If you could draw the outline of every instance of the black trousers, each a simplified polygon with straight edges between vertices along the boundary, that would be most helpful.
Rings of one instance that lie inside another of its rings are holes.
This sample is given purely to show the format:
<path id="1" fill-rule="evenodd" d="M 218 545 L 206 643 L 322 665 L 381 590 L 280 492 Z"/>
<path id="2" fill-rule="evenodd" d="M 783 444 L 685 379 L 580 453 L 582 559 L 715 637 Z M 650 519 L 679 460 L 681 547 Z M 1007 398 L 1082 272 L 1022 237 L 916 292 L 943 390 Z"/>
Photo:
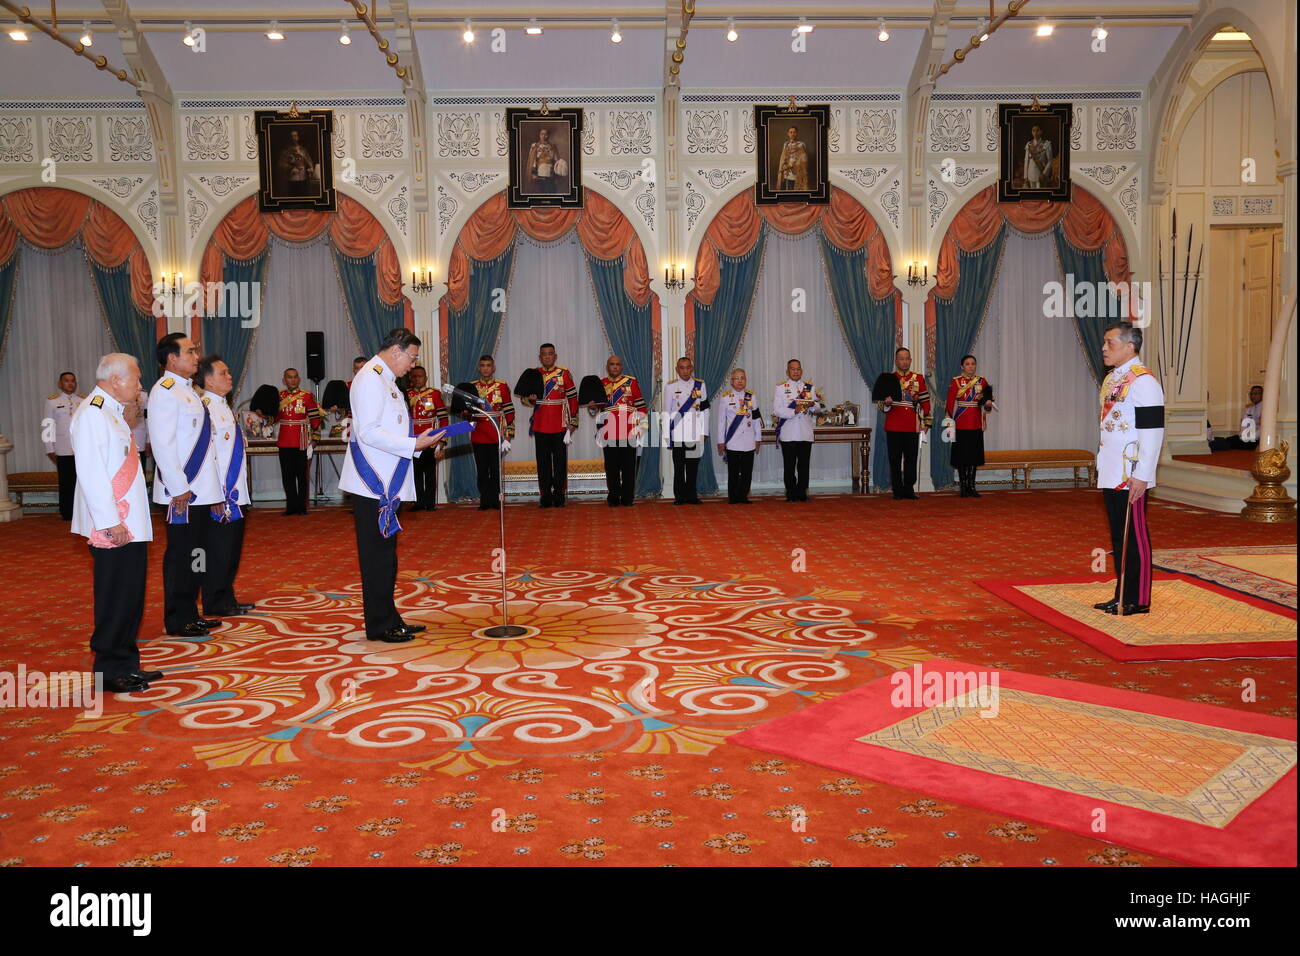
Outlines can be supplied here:
<path id="1" fill-rule="evenodd" d="M 755 451 L 738 451 L 729 449 L 725 452 L 728 481 L 728 499 L 730 503 L 747 502 L 752 479 Z"/>
<path id="2" fill-rule="evenodd" d="M 289 448 L 278 448 L 282 482 L 286 503 L 286 510 L 290 513 L 305 513 L 307 509 L 308 461 L 305 450 Z"/>
<path id="3" fill-rule="evenodd" d="M 630 506 L 634 503 L 637 465 L 636 446 L 621 447 L 611 444 L 603 449 L 604 465 L 607 487 L 607 499 L 609 503 Z"/>
<path id="4" fill-rule="evenodd" d="M 564 502 L 567 484 L 567 447 L 563 441 L 564 431 L 555 433 L 534 433 L 539 488 L 542 504 L 559 505 Z"/>
<path id="5" fill-rule="evenodd" d="M 1128 489 L 1102 489 L 1109 526 L 1116 579 L 1115 598 L 1120 599 L 1120 569 L 1122 558 L 1125 562 L 1122 603 L 1126 604 L 1149 605 L 1151 600 L 1152 554 L 1146 511 L 1147 493 L 1137 500 L 1131 509 L 1127 555 L 1124 560 L 1124 540 L 1125 512 L 1129 502 Z"/>
<path id="6" fill-rule="evenodd" d="M 208 545 L 206 566 L 202 576 L 202 603 L 204 615 L 209 617 L 235 614 L 239 602 L 235 595 L 234 582 L 237 575 L 241 557 L 246 521 L 242 518 L 231 522 L 211 520 L 207 531 Z"/>
<path id="7" fill-rule="evenodd" d="M 919 444 L 919 432 L 886 431 L 887 447 L 889 461 L 892 491 L 895 497 L 912 492 L 917 478 L 917 463 Z"/>
<path id="8" fill-rule="evenodd" d="M 672 459 L 674 467 L 674 500 L 678 503 L 699 501 L 697 489 L 697 475 L 699 466 L 701 445 L 697 443 L 676 443 L 672 449 Z"/>
<path id="9" fill-rule="evenodd" d="M 55 457 L 58 477 L 58 491 L 59 511 L 63 520 L 70 521 L 72 517 L 76 485 L 76 479 L 75 456 L 60 455 Z"/>
<path id="10" fill-rule="evenodd" d="M 431 447 L 424 453 L 414 458 L 412 468 L 416 494 L 416 503 L 422 507 L 431 510 L 436 507 L 437 495 L 437 460 Z"/>
<path id="11" fill-rule="evenodd" d="M 94 670 L 108 678 L 121 678 L 140 669 L 137 637 L 144 610 L 147 569 L 147 541 L 134 541 L 117 548 L 90 547 L 93 563 L 94 629 L 89 646 L 94 656 Z"/>
<path id="12" fill-rule="evenodd" d="M 210 505 L 190 505 L 188 512 L 188 524 L 166 524 L 167 541 L 163 570 L 164 600 L 164 625 L 167 633 L 177 632 L 199 618 L 197 601 L 206 568 L 212 560 L 209 531 L 211 527 Z"/>
<path id="13" fill-rule="evenodd" d="M 379 500 L 354 493 L 353 500 L 354 522 L 362 586 L 364 623 L 367 639 L 374 639 L 390 629 L 401 625 L 402 621 L 395 605 L 394 592 L 397 573 L 397 534 L 385 539 L 379 531 Z"/>
<path id="14" fill-rule="evenodd" d="M 812 442 L 802 441 L 783 441 L 779 443 L 782 452 L 784 469 L 784 483 L 787 501 L 806 501 L 809 482 L 809 470 Z"/>
<path id="15" fill-rule="evenodd" d="M 471 443 L 477 471 L 477 477 L 480 506 L 497 507 L 500 499 L 499 451 L 497 443 Z"/>

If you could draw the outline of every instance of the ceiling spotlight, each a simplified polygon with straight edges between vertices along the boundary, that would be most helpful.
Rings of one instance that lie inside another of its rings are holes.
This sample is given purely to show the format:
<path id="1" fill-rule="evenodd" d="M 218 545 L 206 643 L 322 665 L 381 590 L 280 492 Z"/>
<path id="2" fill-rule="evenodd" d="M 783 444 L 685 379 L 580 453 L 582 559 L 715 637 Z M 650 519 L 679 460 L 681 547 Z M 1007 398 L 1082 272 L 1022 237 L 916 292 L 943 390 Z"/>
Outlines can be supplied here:
<path id="1" fill-rule="evenodd" d="M 889 40 L 890 35 L 887 29 L 885 19 L 881 17 L 878 22 L 878 40 L 881 42 L 885 42 Z"/>
<path id="2" fill-rule="evenodd" d="M 285 35 L 279 30 L 278 21 L 273 19 L 271 22 L 270 28 L 266 34 L 267 38 L 274 41 L 283 40 Z"/>
<path id="3" fill-rule="evenodd" d="M 530 19 L 529 23 L 525 29 L 525 33 L 530 36 L 539 36 L 543 34 L 543 29 L 535 17 Z"/>
<path id="4" fill-rule="evenodd" d="M 188 19 L 184 23 L 184 31 L 182 41 L 187 46 L 193 47 L 195 43 L 192 24 Z"/>
<path id="5" fill-rule="evenodd" d="M 8 35 L 11 40 L 17 42 L 27 42 L 29 38 L 27 34 L 24 30 L 17 28 L 12 28 L 8 31 Z"/>
<path id="6" fill-rule="evenodd" d="M 78 41 L 85 47 L 91 47 L 93 44 L 93 35 L 91 29 L 90 21 L 83 21 L 83 31 Z"/>
<path id="7" fill-rule="evenodd" d="M 1104 39 L 1108 36 L 1108 32 L 1104 26 L 1103 18 L 1097 16 L 1096 20 L 1096 24 L 1092 32 L 1092 36 L 1097 39 Z"/>
<path id="8" fill-rule="evenodd" d="M 1052 35 L 1054 31 L 1054 26 L 1047 22 L 1045 18 L 1040 18 L 1036 30 L 1037 37 L 1048 37 Z"/>
<path id="9" fill-rule="evenodd" d="M 340 21 L 340 30 L 341 30 L 338 40 L 341 45 L 350 45 L 352 41 L 349 34 L 349 26 L 347 21 Z"/>
<path id="10" fill-rule="evenodd" d="M 796 27 L 796 31 L 803 34 L 811 33 L 814 29 L 814 25 L 807 22 L 806 17 L 801 16 Z"/>
<path id="11" fill-rule="evenodd" d="M 623 39 L 620 28 L 620 24 L 616 18 L 612 23 L 612 31 L 610 37 L 611 42 L 616 43 L 621 43 Z"/>
<path id="12" fill-rule="evenodd" d="M 735 42 L 738 38 L 738 34 L 735 28 L 735 22 L 734 18 L 728 18 L 728 29 L 725 35 L 726 40 L 729 42 Z"/>
<path id="13" fill-rule="evenodd" d="M 987 41 L 989 37 L 987 30 L 988 22 L 988 18 L 981 18 L 978 29 L 979 31 L 979 38 L 981 42 Z"/>
<path id="14" fill-rule="evenodd" d="M 475 34 L 473 29 L 472 22 L 469 18 L 466 18 L 462 36 L 465 43 L 473 43 L 475 38 Z"/>

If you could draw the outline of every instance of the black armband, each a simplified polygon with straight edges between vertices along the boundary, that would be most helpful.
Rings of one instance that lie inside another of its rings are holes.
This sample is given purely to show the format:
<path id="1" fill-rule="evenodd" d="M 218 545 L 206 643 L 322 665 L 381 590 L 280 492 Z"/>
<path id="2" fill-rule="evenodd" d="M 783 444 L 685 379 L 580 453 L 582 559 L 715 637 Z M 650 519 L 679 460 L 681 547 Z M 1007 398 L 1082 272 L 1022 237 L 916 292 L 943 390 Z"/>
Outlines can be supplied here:
<path id="1" fill-rule="evenodd" d="M 1158 406 L 1139 406 L 1135 408 L 1135 424 L 1137 429 L 1153 429 L 1164 428 L 1165 408 L 1162 404 Z"/>

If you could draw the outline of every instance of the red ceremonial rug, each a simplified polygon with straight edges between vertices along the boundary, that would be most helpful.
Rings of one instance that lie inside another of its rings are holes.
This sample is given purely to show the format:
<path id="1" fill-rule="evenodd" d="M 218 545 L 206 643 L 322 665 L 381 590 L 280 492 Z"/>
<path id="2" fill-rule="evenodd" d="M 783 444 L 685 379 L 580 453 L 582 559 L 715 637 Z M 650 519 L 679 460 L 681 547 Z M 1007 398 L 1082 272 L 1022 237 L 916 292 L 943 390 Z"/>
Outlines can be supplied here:
<path id="1" fill-rule="evenodd" d="M 1248 595 L 1277 603 L 1293 609 L 1297 608 L 1297 549 L 1295 545 L 1280 546 L 1159 549 L 1153 551 L 1154 567 L 1199 578 Z"/>
<path id="2" fill-rule="evenodd" d="M 729 742 L 924 792 L 938 798 L 1006 812 L 1045 824 L 1200 865 L 1296 866 L 1296 738 L 1294 722 L 1133 692 L 979 667 L 951 660 L 931 659 L 828 701 L 767 722 L 732 737 Z"/>
<path id="3" fill-rule="evenodd" d="M 1184 574 L 1153 574 L 1151 610 L 1146 614 L 1119 616 L 1096 610 L 1093 605 L 1114 597 L 1114 578 L 1066 577 L 976 581 L 982 587 L 1037 618 L 1056 627 L 1119 661 L 1142 661 L 1296 657 L 1296 611 Z"/>
<path id="4" fill-rule="evenodd" d="M 145 694 L 106 698 L 99 718 L 70 707 L 0 705 L 0 866 L 776 866 L 1169 867 L 1180 861 L 1116 843 L 1114 836 L 1041 824 L 1007 808 L 983 809 L 806 762 L 727 745 L 727 738 L 753 725 L 809 708 L 936 655 L 979 665 L 1295 720 L 1295 658 L 1131 663 L 1116 661 L 975 585 L 973 578 L 1075 573 L 1110 536 L 1096 491 L 1031 490 L 897 501 L 888 496 L 817 495 L 806 505 L 759 497 L 751 508 L 710 500 L 696 509 L 642 501 L 627 509 L 580 502 L 549 511 L 511 502 L 506 509 L 512 617 L 533 630 L 516 644 L 489 644 L 476 632 L 496 619 L 498 514 L 460 505 L 401 516 L 397 597 L 404 614 L 431 627 L 409 645 L 379 645 L 362 640 L 353 516 L 337 507 L 288 518 L 272 507 L 251 509 L 237 591 L 258 608 L 197 641 L 162 634 L 162 524 L 151 547 L 141 656 L 168 673 Z M 92 614 L 90 556 L 57 515 L 29 515 L 0 527 L 0 674 L 85 670 Z M 1152 500 L 1151 533 L 1162 548 L 1293 544 L 1294 529 Z"/>

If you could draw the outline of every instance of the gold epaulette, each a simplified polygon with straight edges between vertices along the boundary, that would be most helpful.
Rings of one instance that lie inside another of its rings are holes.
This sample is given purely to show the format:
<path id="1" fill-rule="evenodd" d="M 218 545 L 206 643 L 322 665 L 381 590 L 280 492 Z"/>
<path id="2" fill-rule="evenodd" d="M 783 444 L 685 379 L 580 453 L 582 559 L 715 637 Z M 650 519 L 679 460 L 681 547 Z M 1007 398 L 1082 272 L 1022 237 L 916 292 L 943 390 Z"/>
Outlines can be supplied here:
<path id="1" fill-rule="evenodd" d="M 90 405 L 97 408 L 102 408 L 103 404 L 103 400 L 102 396 L 96 396 L 90 400 Z"/>
<path id="2" fill-rule="evenodd" d="M 48 396 L 46 400 L 53 400 L 57 399 L 60 393 L 56 392 Z"/>
<path id="3" fill-rule="evenodd" d="M 160 384 L 164 389 L 170 389 L 175 385 L 175 381 L 172 377 L 164 378 Z"/>

